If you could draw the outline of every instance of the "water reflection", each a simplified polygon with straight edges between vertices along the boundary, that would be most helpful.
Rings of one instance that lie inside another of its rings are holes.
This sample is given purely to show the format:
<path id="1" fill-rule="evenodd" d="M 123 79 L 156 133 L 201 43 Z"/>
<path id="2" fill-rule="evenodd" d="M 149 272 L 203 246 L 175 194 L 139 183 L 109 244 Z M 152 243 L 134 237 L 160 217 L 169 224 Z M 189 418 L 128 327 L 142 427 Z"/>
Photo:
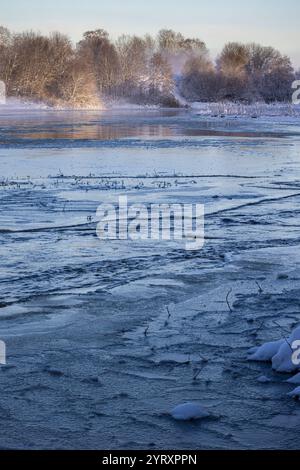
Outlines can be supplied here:
<path id="1" fill-rule="evenodd" d="M 109 141 L 123 139 L 168 139 L 182 137 L 226 137 L 249 138 L 275 138 L 287 136 L 287 132 L 282 132 L 280 128 L 275 128 L 271 126 L 253 124 L 239 119 L 208 119 L 186 110 L 135 110 L 125 111 L 119 110 L 86 112 L 78 111 L 74 112 L 66 111 L 59 112 L 55 111 L 41 111 L 16 113 L 12 112 L 0 115 L 0 145 L 16 140 L 29 141 L 65 140 L 70 142 L 79 140 L 94 141 Z"/>

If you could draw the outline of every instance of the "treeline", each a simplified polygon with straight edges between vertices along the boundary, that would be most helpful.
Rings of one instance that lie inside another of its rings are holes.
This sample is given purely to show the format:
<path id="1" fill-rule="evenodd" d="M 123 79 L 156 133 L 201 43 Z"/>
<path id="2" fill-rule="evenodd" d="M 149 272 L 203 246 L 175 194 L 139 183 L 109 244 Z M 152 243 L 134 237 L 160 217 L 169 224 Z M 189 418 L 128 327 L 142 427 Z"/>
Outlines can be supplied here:
<path id="1" fill-rule="evenodd" d="M 80 42 L 74 46 L 68 37 L 59 33 L 46 36 L 33 32 L 13 34 L 4 27 L 0 27 L 0 80 L 5 82 L 8 96 L 34 101 L 41 101 L 53 106 L 65 106 L 82 108 L 97 107 L 105 100 L 125 100 L 129 102 L 141 104 L 157 104 L 168 107 L 180 105 L 177 98 L 179 94 L 188 101 L 238 101 L 249 103 L 256 101 L 272 102 L 277 101 L 291 101 L 291 85 L 296 76 L 289 58 L 271 47 L 265 47 L 255 44 L 228 43 L 214 63 L 211 58 L 204 42 L 194 38 L 185 38 L 182 34 L 167 30 L 161 30 L 155 38 L 148 35 L 141 37 L 123 35 L 113 42 L 109 37 L 108 33 L 102 29 L 86 32 Z"/>

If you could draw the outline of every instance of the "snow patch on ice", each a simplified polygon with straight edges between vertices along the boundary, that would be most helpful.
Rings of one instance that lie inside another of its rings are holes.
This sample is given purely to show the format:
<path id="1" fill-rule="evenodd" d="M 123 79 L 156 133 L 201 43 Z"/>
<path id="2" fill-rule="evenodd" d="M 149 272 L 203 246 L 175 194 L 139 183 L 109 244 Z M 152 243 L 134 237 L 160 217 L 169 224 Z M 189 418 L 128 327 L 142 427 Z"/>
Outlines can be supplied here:
<path id="1" fill-rule="evenodd" d="M 209 414 L 204 407 L 193 403 L 186 403 L 177 406 L 171 411 L 171 415 L 175 420 L 184 421 L 196 420 L 205 418 L 209 416 Z"/>

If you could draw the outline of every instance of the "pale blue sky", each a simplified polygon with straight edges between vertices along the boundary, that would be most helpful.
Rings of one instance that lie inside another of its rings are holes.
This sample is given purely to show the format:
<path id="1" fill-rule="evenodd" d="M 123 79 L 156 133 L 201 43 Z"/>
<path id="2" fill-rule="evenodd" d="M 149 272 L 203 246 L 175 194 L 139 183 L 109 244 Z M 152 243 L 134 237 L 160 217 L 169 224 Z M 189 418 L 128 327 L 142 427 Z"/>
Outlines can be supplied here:
<path id="1" fill-rule="evenodd" d="M 238 40 L 243 42 L 254 41 L 267 45 L 272 45 L 291 56 L 296 66 L 300 67 L 300 0 L 184 0 L 180 1 L 176 0 L 1 0 L 1 10 L 0 23 L 14 31 L 20 31 L 26 29 L 34 29 L 43 32 L 58 30 L 65 32 L 71 36 L 74 41 L 78 40 L 83 32 L 87 30 L 101 27 L 108 30 L 113 38 L 122 33 L 156 33 L 159 29 L 167 27 L 180 31 L 184 34 L 199 37 L 204 40 L 214 56 L 219 52 L 225 42 Z"/>

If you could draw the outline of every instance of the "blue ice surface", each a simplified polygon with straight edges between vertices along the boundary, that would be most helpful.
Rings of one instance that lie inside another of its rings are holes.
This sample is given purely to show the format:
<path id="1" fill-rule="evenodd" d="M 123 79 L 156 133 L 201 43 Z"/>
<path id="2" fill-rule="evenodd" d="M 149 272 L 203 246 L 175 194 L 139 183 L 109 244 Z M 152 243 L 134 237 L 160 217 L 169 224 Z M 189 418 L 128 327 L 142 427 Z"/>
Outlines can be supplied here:
<path id="1" fill-rule="evenodd" d="M 285 397 L 291 387 L 267 365 L 246 362 L 246 353 L 249 348 L 281 337 L 283 329 L 288 332 L 299 322 L 299 271 L 300 127 L 297 120 L 281 118 L 267 119 L 203 117 L 189 110 L 160 110 L 116 111 L 97 112 L 59 112 L 41 111 L 0 115 L 0 337 L 7 345 L 7 366 L 0 369 L 2 422 L 5 433 L 1 433 L 0 446 L 4 448 L 89 448 L 118 449 L 153 448 L 164 449 L 299 448 L 299 406 Z M 205 205 L 206 242 L 201 250 L 189 253 L 180 242 L 114 240 L 101 242 L 96 235 L 95 212 L 101 202 L 117 203 L 118 196 L 126 194 L 131 203 L 201 203 Z M 204 406 L 211 417 L 203 422 L 179 423 L 169 414 L 174 407 L 188 402 Z M 272 381 L 263 384 L 256 378 L 270 373 Z"/>

